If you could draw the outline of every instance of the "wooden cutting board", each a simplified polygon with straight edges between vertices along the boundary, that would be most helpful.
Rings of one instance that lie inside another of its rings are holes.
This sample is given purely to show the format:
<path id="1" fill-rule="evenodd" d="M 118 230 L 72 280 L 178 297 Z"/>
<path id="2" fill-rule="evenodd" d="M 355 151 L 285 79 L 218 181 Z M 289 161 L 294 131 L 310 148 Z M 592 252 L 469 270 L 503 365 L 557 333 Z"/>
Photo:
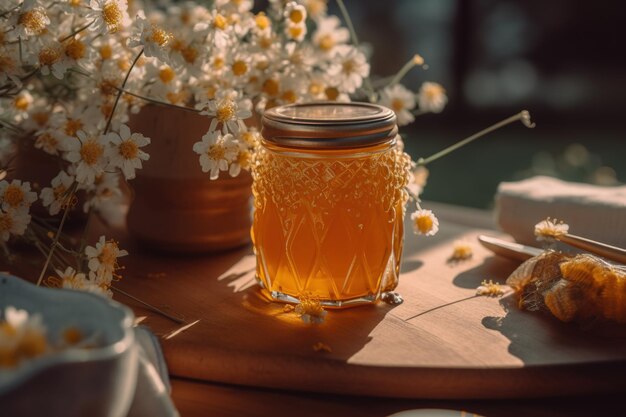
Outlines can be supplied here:
<path id="1" fill-rule="evenodd" d="M 483 279 L 491 279 L 502 283 L 518 264 L 494 256 L 479 245 L 475 237 L 482 233 L 499 235 L 489 229 L 489 215 L 464 209 L 440 207 L 441 231 L 435 238 L 416 237 L 408 232 L 399 290 L 406 302 L 397 306 L 382 304 L 329 312 L 322 325 L 306 325 L 294 313 L 284 313 L 282 304 L 268 303 L 259 293 L 253 278 L 254 259 L 249 248 L 211 256 L 176 257 L 132 250 L 124 277 L 118 286 L 171 313 L 183 316 L 189 324 L 180 326 L 137 307 L 136 314 L 147 317 L 143 322 L 163 337 L 163 348 L 172 375 L 227 383 L 286 389 L 350 394 L 423 398 L 492 398 L 567 395 L 623 389 L 626 383 L 626 331 L 622 328 L 585 329 L 573 324 L 564 324 L 547 315 L 520 311 L 511 293 L 501 298 L 472 297 Z M 466 238 L 474 248 L 474 259 L 456 264 L 448 263 L 453 241 Z M 333 352 L 316 352 L 313 347 L 318 341 L 328 345 Z"/>
<path id="2" fill-rule="evenodd" d="M 477 243 L 476 236 L 482 233 L 499 235 L 490 229 L 491 222 L 487 213 L 443 206 L 437 208 L 441 222 L 440 233 L 434 238 L 417 237 L 408 232 L 399 289 L 406 302 L 397 306 L 382 304 L 329 312 L 323 324 L 307 325 L 292 313 L 284 313 L 282 304 L 269 303 L 260 296 L 253 279 L 254 260 L 250 247 L 211 256 L 177 256 L 155 253 L 135 247 L 122 233 L 119 237 L 131 254 L 122 261 L 126 268 L 118 287 L 170 313 L 184 317 L 188 324 L 180 325 L 147 311 L 134 301 L 118 294 L 114 298 L 133 307 L 143 323 L 160 336 L 170 372 L 174 376 L 253 386 L 318 392 L 415 398 L 517 398 L 615 391 L 626 388 L 626 332 L 624 327 L 585 329 L 573 324 L 564 324 L 545 314 L 520 311 L 511 293 L 501 298 L 472 297 L 483 279 L 491 279 L 502 283 L 517 264 L 491 255 Z M 456 265 L 447 262 L 456 239 L 467 239 L 474 248 L 474 258 Z M 329 345 L 333 352 L 315 352 L 312 346 L 319 342 Z"/>

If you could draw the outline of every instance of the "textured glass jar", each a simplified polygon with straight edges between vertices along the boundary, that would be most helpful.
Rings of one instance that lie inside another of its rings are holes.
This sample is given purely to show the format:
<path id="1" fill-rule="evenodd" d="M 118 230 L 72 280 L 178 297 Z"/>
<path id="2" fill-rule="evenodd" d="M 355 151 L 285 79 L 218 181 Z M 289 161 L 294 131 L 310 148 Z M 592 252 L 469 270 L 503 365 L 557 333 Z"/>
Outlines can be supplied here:
<path id="1" fill-rule="evenodd" d="M 270 299 L 297 303 L 302 297 L 319 299 L 324 306 L 338 307 L 375 302 L 384 292 L 393 290 L 397 286 L 402 248 L 404 207 L 407 197 L 404 190 L 410 162 L 396 144 L 397 129 L 394 112 L 381 106 L 359 103 L 315 103 L 279 107 L 268 110 L 263 117 L 262 143 L 253 172 L 255 207 L 252 236 L 257 262 L 257 279 Z"/>

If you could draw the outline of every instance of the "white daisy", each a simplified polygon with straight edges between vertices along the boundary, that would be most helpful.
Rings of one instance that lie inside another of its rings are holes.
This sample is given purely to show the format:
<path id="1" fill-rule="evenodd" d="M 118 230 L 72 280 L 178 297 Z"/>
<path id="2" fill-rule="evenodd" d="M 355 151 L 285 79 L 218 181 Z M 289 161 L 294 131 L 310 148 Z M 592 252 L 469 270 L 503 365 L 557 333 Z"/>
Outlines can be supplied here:
<path id="1" fill-rule="evenodd" d="M 229 131 L 236 134 L 241 130 L 246 130 L 243 120 L 252 116 L 251 107 L 251 103 L 249 99 L 245 99 L 237 100 L 237 93 L 226 93 L 222 98 L 209 101 L 198 106 L 202 111 L 199 113 L 213 118 L 209 128 L 209 132 L 214 132 L 221 123 L 223 134 L 227 134 Z"/>
<path id="2" fill-rule="evenodd" d="M 432 82 L 424 82 L 420 88 L 418 94 L 419 110 L 422 112 L 427 112 L 440 113 L 444 108 L 448 100 L 445 89 L 440 84 Z"/>
<path id="3" fill-rule="evenodd" d="M 92 185 L 96 177 L 102 174 L 106 167 L 108 162 L 106 157 L 107 149 L 110 145 L 108 137 L 103 135 L 98 136 L 88 135 L 82 131 L 77 132 L 78 139 L 70 138 L 66 140 L 64 146 L 67 151 L 64 158 L 76 166 L 76 181 L 83 185 Z"/>
<path id="4" fill-rule="evenodd" d="M 90 6 L 91 10 L 86 14 L 86 18 L 95 21 L 90 27 L 90 30 L 97 31 L 104 35 L 117 32 L 126 27 L 130 24 L 130 19 L 127 12 L 127 4 L 126 0 L 90 0 Z"/>
<path id="5" fill-rule="evenodd" d="M 194 31 L 201 33 L 207 33 L 207 42 L 219 50 L 225 50 L 233 39 L 234 30 L 228 19 L 225 15 L 221 14 L 219 10 L 216 9 L 211 12 L 209 24 L 201 23 L 194 27 Z"/>
<path id="6" fill-rule="evenodd" d="M 336 47 L 336 51 L 332 63 L 328 69 L 328 74 L 333 80 L 339 90 L 350 94 L 355 92 L 363 84 L 363 79 L 369 76 L 370 67 L 364 54 L 354 47 L 346 45 L 341 45 Z"/>
<path id="7" fill-rule="evenodd" d="M 219 132 L 214 131 L 205 133 L 200 142 L 196 142 L 193 146 L 193 151 L 200 155 L 199 160 L 203 172 L 210 172 L 210 179 L 217 179 L 220 171 L 225 171 L 229 170 L 229 164 L 233 162 L 237 156 L 239 150 L 238 141 L 234 139 L 233 134 L 227 134 L 222 136 Z"/>
<path id="8" fill-rule="evenodd" d="M 420 235 L 430 236 L 434 235 L 438 232 L 439 228 L 439 222 L 437 218 L 431 210 L 419 209 L 411 214 L 411 218 L 413 225 L 414 233 Z"/>
<path id="9" fill-rule="evenodd" d="M 324 54 L 331 54 L 337 45 L 345 44 L 349 40 L 350 36 L 348 29 L 341 27 L 341 23 L 338 17 L 333 15 L 319 20 L 317 22 L 317 28 L 313 35 L 312 40 L 313 44 Z"/>
<path id="10" fill-rule="evenodd" d="M 169 52 L 168 45 L 172 38 L 172 34 L 138 15 L 136 19 L 137 23 L 133 34 L 128 41 L 128 46 L 133 47 L 142 46 L 144 51 L 144 55 L 148 57 L 155 57 L 164 62 L 169 62 Z"/>
<path id="11" fill-rule="evenodd" d="M 54 155 L 58 155 L 61 150 L 63 139 L 58 136 L 60 136 L 56 130 L 51 129 L 39 131 L 35 135 L 35 142 L 34 144 L 35 148 L 40 149 L 49 154 Z"/>
<path id="12" fill-rule="evenodd" d="M 19 77 L 21 70 L 18 45 L 0 45 L 0 84 L 5 85 L 9 80 L 19 88 L 22 88 L 22 83 Z"/>
<path id="13" fill-rule="evenodd" d="M 61 288 L 90 292 L 101 295 L 104 295 L 108 297 L 112 297 L 112 292 L 105 286 L 100 286 L 87 277 L 85 273 L 79 273 L 71 267 L 67 267 L 65 271 L 63 271 L 56 269 L 55 271 L 59 279 L 58 286 Z"/>
<path id="14" fill-rule="evenodd" d="M 12 180 L 10 183 L 3 179 L 0 183 L 0 200 L 2 203 L 2 209 L 6 211 L 13 209 L 29 209 L 32 204 L 37 198 L 37 194 L 31 191 L 30 182 L 23 182 L 19 180 Z"/>
<path id="15" fill-rule="evenodd" d="M 116 272 L 120 268 L 118 264 L 118 258 L 128 255 L 128 251 L 119 249 L 117 242 L 110 240 L 106 241 L 105 236 L 101 236 L 95 247 L 91 246 L 85 247 L 85 254 L 88 260 L 89 276 L 97 285 L 109 287 L 113 279 L 119 277 Z"/>
<path id="16" fill-rule="evenodd" d="M 396 115 L 398 125 L 403 126 L 411 123 L 414 121 L 414 117 L 411 111 L 416 105 L 415 95 L 401 84 L 394 84 L 383 89 L 380 94 L 380 104 L 392 109 Z"/>
<path id="17" fill-rule="evenodd" d="M 122 194 L 119 184 L 119 174 L 115 173 L 104 173 L 104 174 L 96 178 L 94 185 L 89 188 L 88 198 L 83 205 L 83 209 L 85 213 L 88 213 L 90 208 L 94 208 L 100 212 L 104 205 L 113 201 L 116 201 Z"/>
<path id="18" fill-rule="evenodd" d="M 555 219 L 548 218 L 536 224 L 534 229 L 534 233 L 538 241 L 542 241 L 553 242 L 559 237 L 568 234 L 569 230 L 569 225 L 562 222 L 559 222 Z"/>
<path id="19" fill-rule="evenodd" d="M 131 179 L 135 178 L 135 169 L 142 169 L 142 161 L 149 160 L 149 155 L 140 148 L 150 144 L 150 139 L 144 136 L 140 133 L 131 133 L 127 125 L 122 124 L 119 129 L 119 133 L 112 132 L 108 134 L 108 138 L 113 146 L 107 147 L 107 155 L 109 159 L 109 166 L 115 168 L 120 168 L 126 179 Z"/>
<path id="20" fill-rule="evenodd" d="M 12 234 L 17 236 L 23 235 L 27 227 L 31 220 L 31 217 L 28 213 L 28 209 L 20 209 L 0 210 L 0 240 L 6 242 Z"/>
<path id="21" fill-rule="evenodd" d="M 51 74 L 58 79 L 62 80 L 66 71 L 72 64 L 65 58 L 63 46 L 58 41 L 50 41 L 39 50 L 37 57 L 40 70 L 43 75 L 47 75 Z"/>
<path id="22" fill-rule="evenodd" d="M 0 313 L 3 317 L 0 321 L 0 367 L 16 367 L 22 360 L 33 358 L 44 354 L 49 348 L 46 336 L 46 329 L 40 314 L 30 314 L 25 310 L 18 309 L 12 306 L 8 306 Z"/>
<path id="23" fill-rule="evenodd" d="M 50 22 L 46 9 L 40 5 L 36 0 L 25 0 L 22 4 L 18 13 L 13 16 L 14 23 L 12 22 L 15 27 L 15 34 L 23 38 L 27 38 L 34 35 L 39 35 L 45 32 Z"/>
<path id="24" fill-rule="evenodd" d="M 49 212 L 51 215 L 55 215 L 59 213 L 61 209 L 67 201 L 67 193 L 74 181 L 74 177 L 68 174 L 64 171 L 61 171 L 58 175 L 53 178 L 51 182 L 51 187 L 46 187 L 41 190 L 40 195 L 41 200 L 44 207 L 48 207 Z"/>
<path id="25" fill-rule="evenodd" d="M 214 5 L 218 8 L 223 9 L 229 12 L 233 12 L 241 14 L 248 12 L 252 9 L 253 5 L 253 0 L 216 0 Z"/>

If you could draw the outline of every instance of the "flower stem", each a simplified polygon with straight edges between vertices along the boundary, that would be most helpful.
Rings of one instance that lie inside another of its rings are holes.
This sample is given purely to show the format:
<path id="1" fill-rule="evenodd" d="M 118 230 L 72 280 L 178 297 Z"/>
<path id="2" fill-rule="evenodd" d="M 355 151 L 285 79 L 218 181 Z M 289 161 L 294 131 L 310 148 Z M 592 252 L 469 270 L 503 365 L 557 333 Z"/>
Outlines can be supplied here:
<path id="1" fill-rule="evenodd" d="M 95 21 L 96 20 L 92 20 L 92 21 L 88 23 L 80 28 L 71 33 L 65 37 L 59 40 L 61 43 L 71 38 L 90 27 Z"/>
<path id="2" fill-rule="evenodd" d="M 400 82 L 408 73 L 412 69 L 418 65 L 422 65 L 419 63 L 424 61 L 418 55 L 414 55 L 409 61 L 407 61 L 404 65 L 398 72 L 391 80 L 386 86 L 392 86 Z"/>
<path id="3" fill-rule="evenodd" d="M 156 99 L 140 95 L 124 89 L 115 87 L 117 90 L 132 96 L 154 104 L 175 108 L 192 112 L 197 113 L 201 112 L 201 110 L 190 107 L 178 105 L 166 102 Z"/>
<path id="4" fill-rule="evenodd" d="M 37 286 L 41 285 L 43 278 L 47 270 L 55 250 L 58 244 L 62 231 L 70 210 L 72 206 L 71 202 L 74 196 L 75 191 L 77 187 L 76 182 L 72 187 L 71 191 L 68 194 L 65 204 L 64 212 L 60 223 L 49 251 L 45 262 L 37 282 Z"/>
<path id="5" fill-rule="evenodd" d="M 534 128 L 535 124 L 531 122 L 529 112 L 525 110 L 517 114 L 501 121 L 469 137 L 462 140 L 427 158 L 419 158 L 416 165 L 426 165 L 438 159 L 439 159 L 485 135 L 514 122 L 521 121 L 527 128 Z"/>
<path id="6" fill-rule="evenodd" d="M 125 89 L 115 86 L 114 87 L 117 91 L 140 99 L 151 103 L 179 109 L 184 110 L 191 112 L 198 113 L 202 111 L 191 107 L 177 105 L 172 103 L 170 103 L 153 98 L 141 95 Z M 68 69 L 70 71 L 88 78 L 93 79 L 90 74 L 76 69 Z"/>
<path id="7" fill-rule="evenodd" d="M 114 291 L 119 293 L 145 306 L 150 310 L 163 316 L 179 324 L 187 324 L 184 320 L 171 315 L 152 305 L 124 291 L 118 288 L 111 286 L 110 288 Z"/>
<path id="8" fill-rule="evenodd" d="M 122 93 L 121 89 L 117 95 L 106 125 L 103 134 L 107 134 L 109 129 L 117 106 Z M 142 49 L 135 58 L 130 67 L 125 77 L 120 89 L 124 88 L 129 78 L 130 74 L 135 66 L 137 62 L 144 52 L 144 49 Z"/>
<path id="9" fill-rule="evenodd" d="M 359 48 L 359 39 L 353 24 L 343 0 L 336 0 L 336 1 L 350 34 L 351 40 L 355 47 Z M 372 102 L 376 101 L 376 95 L 371 83 L 369 76 L 363 80 L 365 89 L 367 90 L 369 100 Z"/>

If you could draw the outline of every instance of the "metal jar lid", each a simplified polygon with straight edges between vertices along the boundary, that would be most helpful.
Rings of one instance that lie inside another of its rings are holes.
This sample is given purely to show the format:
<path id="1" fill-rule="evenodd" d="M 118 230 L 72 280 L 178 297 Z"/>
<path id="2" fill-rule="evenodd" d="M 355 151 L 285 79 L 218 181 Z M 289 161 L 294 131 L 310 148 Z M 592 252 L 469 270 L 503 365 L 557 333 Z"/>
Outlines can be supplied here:
<path id="1" fill-rule="evenodd" d="M 397 134 L 396 117 L 393 111 L 383 106 L 367 103 L 316 102 L 316 103 L 286 105 L 273 108 L 266 111 L 262 119 L 262 135 L 265 141 L 280 146 L 307 149 L 339 149 L 367 147 L 387 142 L 394 139 Z"/>

